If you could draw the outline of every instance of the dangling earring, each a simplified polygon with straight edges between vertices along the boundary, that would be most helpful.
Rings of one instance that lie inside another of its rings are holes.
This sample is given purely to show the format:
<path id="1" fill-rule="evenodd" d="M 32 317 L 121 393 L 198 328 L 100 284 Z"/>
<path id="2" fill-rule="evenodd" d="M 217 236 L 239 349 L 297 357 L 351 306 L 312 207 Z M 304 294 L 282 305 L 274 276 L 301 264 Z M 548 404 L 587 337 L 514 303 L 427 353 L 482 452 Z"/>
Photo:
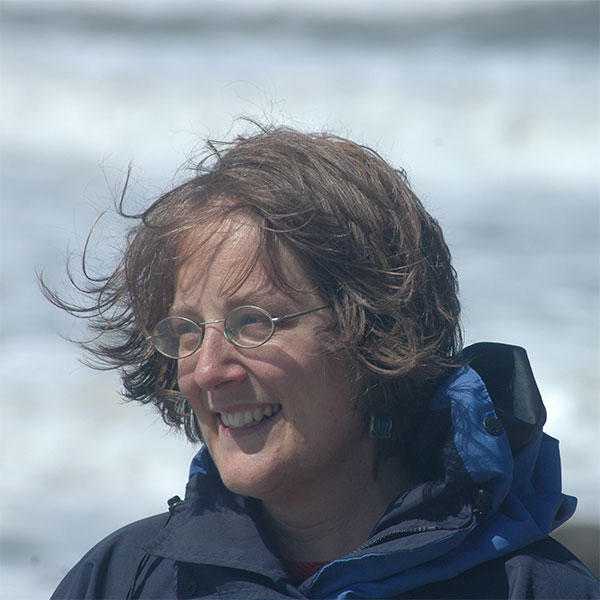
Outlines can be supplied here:
<path id="1" fill-rule="evenodd" d="M 389 415 L 379 416 L 371 415 L 370 424 L 370 437 L 376 439 L 384 439 L 391 438 L 392 423 L 392 419 Z"/>

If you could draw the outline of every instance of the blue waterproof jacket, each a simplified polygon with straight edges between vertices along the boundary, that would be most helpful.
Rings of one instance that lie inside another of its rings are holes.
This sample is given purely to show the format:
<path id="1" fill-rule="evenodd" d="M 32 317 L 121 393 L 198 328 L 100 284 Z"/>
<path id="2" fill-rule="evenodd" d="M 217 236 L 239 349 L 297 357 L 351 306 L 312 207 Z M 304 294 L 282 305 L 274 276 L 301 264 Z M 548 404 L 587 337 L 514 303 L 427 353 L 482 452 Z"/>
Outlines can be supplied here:
<path id="1" fill-rule="evenodd" d="M 427 474 L 427 481 L 402 494 L 384 514 L 365 543 L 351 553 L 328 564 L 302 583 L 293 582 L 272 540 L 261 522 L 259 501 L 233 494 L 225 488 L 207 451 L 203 448 L 193 460 L 185 500 L 171 500 L 169 514 L 148 518 L 117 531 L 92 549 L 61 583 L 52 598 L 449 598 L 600 598 L 598 582 L 570 552 L 547 535 L 573 514 L 577 500 L 562 493 L 558 442 L 541 431 L 546 415 L 524 349 L 496 344 L 477 344 L 464 351 L 469 363 L 455 372 L 435 393 L 426 417 L 419 424 L 413 450 L 421 472 Z"/>

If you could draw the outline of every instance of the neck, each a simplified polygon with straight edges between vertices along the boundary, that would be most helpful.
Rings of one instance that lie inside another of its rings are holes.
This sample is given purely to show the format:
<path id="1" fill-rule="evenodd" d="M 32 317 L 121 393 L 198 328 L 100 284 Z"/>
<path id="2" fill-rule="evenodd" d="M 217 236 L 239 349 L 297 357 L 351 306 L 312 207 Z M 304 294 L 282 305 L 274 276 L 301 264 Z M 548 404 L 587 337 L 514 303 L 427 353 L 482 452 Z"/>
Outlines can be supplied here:
<path id="1" fill-rule="evenodd" d="M 380 466 L 375 480 L 372 464 L 362 473 L 342 477 L 335 486 L 330 482 L 320 490 L 313 487 L 303 495 L 295 497 L 292 502 L 271 502 L 263 500 L 262 504 L 265 522 L 278 541 L 281 552 L 285 559 L 306 562 L 329 562 L 350 552 L 366 541 L 377 522 L 383 515 L 390 504 L 403 492 L 417 483 L 410 478 L 400 459 L 390 459 Z"/>

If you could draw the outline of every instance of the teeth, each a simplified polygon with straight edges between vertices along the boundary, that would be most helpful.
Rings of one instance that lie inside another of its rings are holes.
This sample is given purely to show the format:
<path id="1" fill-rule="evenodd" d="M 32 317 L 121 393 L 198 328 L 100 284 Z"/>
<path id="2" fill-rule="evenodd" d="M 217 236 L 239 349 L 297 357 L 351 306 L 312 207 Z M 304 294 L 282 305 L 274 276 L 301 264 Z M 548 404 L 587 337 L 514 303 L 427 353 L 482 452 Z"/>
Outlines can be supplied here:
<path id="1" fill-rule="evenodd" d="M 220 415 L 222 423 L 227 427 L 236 428 L 248 427 L 260 422 L 264 419 L 278 413 L 281 409 L 281 405 L 267 405 L 263 407 L 258 407 L 252 410 L 243 411 L 232 413 L 221 413 Z"/>

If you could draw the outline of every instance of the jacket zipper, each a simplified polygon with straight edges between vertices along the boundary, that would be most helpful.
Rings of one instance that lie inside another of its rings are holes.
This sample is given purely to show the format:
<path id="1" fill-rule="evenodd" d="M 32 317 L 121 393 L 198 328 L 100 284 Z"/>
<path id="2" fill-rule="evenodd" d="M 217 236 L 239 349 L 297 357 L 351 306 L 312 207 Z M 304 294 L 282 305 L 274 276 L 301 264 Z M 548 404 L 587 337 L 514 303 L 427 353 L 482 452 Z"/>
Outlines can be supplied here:
<path id="1" fill-rule="evenodd" d="M 360 552 L 390 538 L 401 537 L 407 535 L 448 529 L 449 528 L 436 525 L 427 526 L 411 528 L 399 529 L 393 530 L 368 540 L 352 552 L 350 556 Z M 477 522 L 483 515 L 486 509 L 479 508 L 480 498 L 488 501 L 489 492 L 485 490 L 479 490 L 475 506 L 471 512 Z M 458 527 L 457 529 L 463 529 L 463 527 Z"/>
<path id="2" fill-rule="evenodd" d="M 370 539 L 354 550 L 349 556 L 358 553 L 366 549 L 393 538 L 402 537 L 412 534 L 422 533 L 444 529 L 443 527 L 437 526 L 428 526 L 426 527 L 420 527 L 394 530 L 384 533 L 372 539 Z"/>

